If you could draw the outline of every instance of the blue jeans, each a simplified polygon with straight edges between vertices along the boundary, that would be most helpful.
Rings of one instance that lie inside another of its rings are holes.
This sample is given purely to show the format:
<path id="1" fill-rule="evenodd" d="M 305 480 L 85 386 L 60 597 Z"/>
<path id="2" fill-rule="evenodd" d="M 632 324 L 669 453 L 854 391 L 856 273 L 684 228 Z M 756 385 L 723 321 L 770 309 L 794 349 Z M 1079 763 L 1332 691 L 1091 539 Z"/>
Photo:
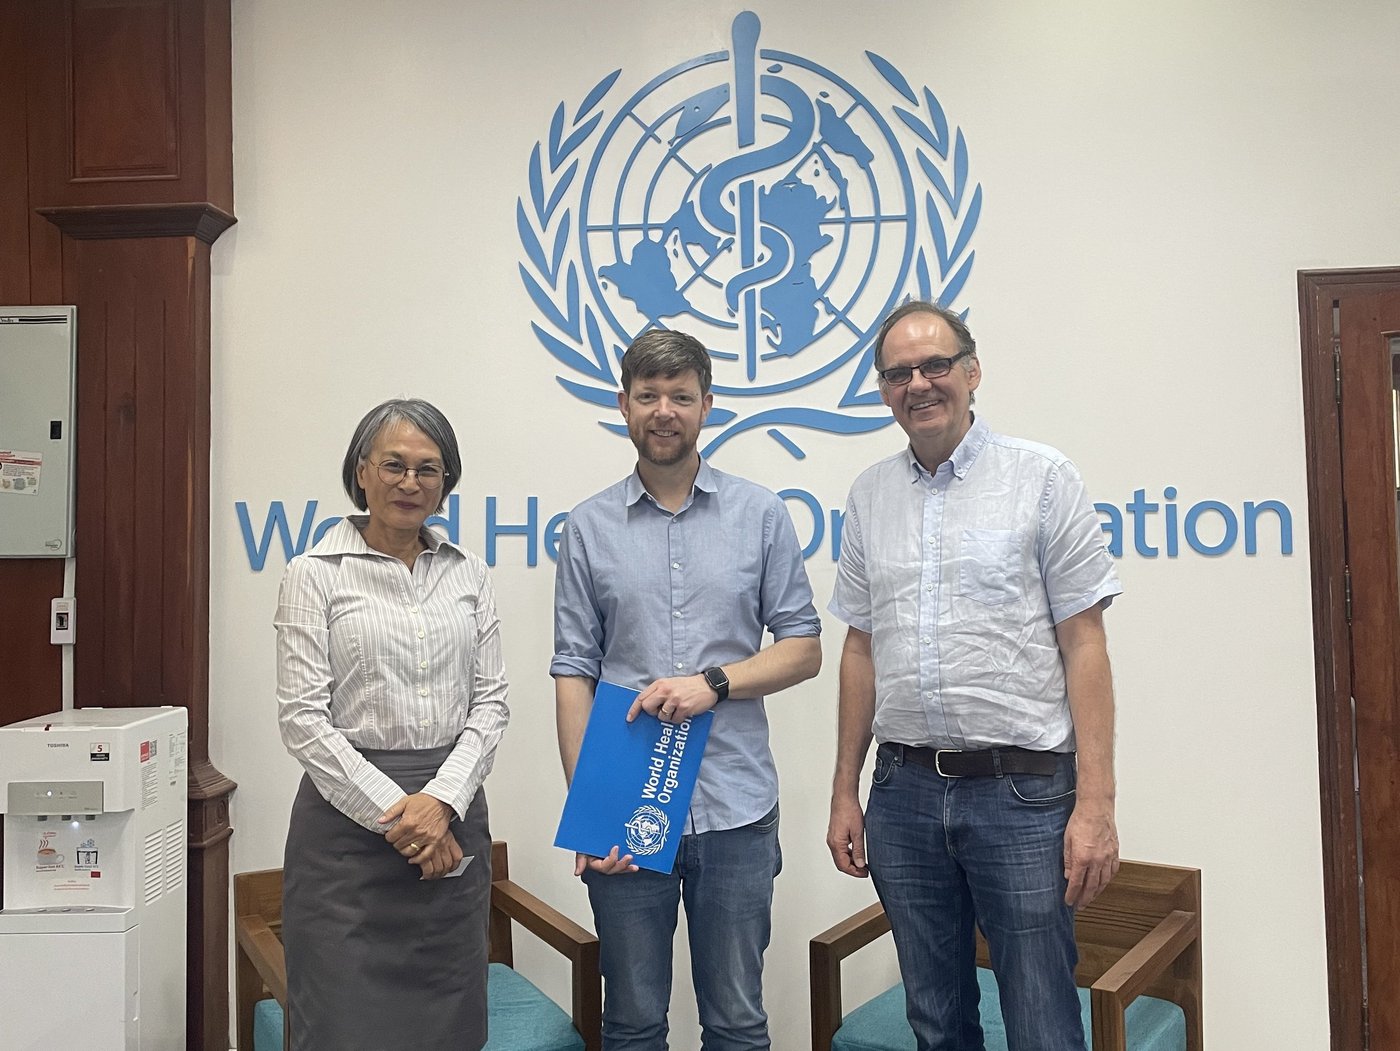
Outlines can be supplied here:
<path id="1" fill-rule="evenodd" d="M 904 759 L 899 745 L 879 749 L 866 815 L 866 840 L 870 873 L 891 924 L 906 994 L 906 1011 L 920 1051 L 984 1051 L 975 965 L 974 924 L 980 926 L 990 949 L 1010 1051 L 1085 1051 L 1085 1041 L 1074 974 L 1077 961 L 1073 910 L 1064 903 L 1063 835 L 1075 800 L 1074 758 L 1066 754 L 1053 775 L 949 778 Z"/>
<path id="2" fill-rule="evenodd" d="M 773 882 L 781 867 L 778 833 L 778 805 L 750 826 L 683 836 L 671 873 L 644 871 L 607 876 L 588 870 L 584 873 L 600 942 L 600 962 L 605 985 L 603 1044 L 605 1051 L 666 1051 L 673 949 L 678 903 L 684 899 L 703 1051 L 753 1051 L 770 1047 L 761 987 L 763 956 L 770 941 Z"/>

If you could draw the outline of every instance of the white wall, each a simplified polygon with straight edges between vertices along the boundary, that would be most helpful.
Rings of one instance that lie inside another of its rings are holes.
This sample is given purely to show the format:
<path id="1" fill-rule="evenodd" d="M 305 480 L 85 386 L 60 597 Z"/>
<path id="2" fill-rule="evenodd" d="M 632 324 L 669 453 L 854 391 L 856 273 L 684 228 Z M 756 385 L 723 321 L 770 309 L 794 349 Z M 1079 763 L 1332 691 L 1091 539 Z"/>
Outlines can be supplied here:
<path id="1" fill-rule="evenodd" d="M 1207 1030 L 1213 1047 L 1325 1047 L 1327 1018 L 1296 285 L 1298 268 L 1394 264 L 1400 216 L 1394 138 L 1400 82 L 1390 46 L 1400 32 L 1400 6 L 1376 3 L 887 3 L 788 2 L 756 3 L 764 43 L 820 62 L 873 95 L 880 85 L 863 52 L 874 49 L 935 94 L 967 138 L 973 176 L 986 193 L 973 276 L 958 304 L 971 307 L 985 375 L 978 406 L 996 428 L 1059 445 L 1080 463 L 1096 499 L 1122 506 L 1136 489 L 1179 488 L 1181 503 L 1280 499 L 1293 511 L 1293 555 L 1283 557 L 1268 525 L 1258 555 L 1142 557 L 1129 548 L 1119 567 L 1127 591 L 1108 617 L 1119 699 L 1119 824 L 1124 855 L 1204 869 Z M 434 399 L 455 422 L 464 447 L 463 542 L 482 551 L 484 497 L 495 494 L 510 519 L 536 494 L 544 520 L 628 471 L 631 447 L 598 428 L 596 411 L 564 393 L 528 325 L 537 315 L 517 276 L 516 197 L 526 193 L 527 158 L 561 99 L 573 107 L 606 72 L 623 68 L 608 109 L 673 63 L 726 46 L 739 5 L 506 3 L 237 0 L 233 7 L 237 225 L 215 245 L 211 749 L 217 766 L 240 784 L 233 800 L 233 869 L 278 865 L 298 767 L 282 750 L 275 727 L 272 614 L 282 557 L 252 572 L 233 507 L 246 500 L 259 533 L 269 501 L 318 499 L 339 514 L 338 464 L 353 424 L 378 399 L 408 392 Z M 837 875 L 824 847 L 841 626 L 828 617 L 823 676 L 772 701 L 773 740 L 783 782 L 785 874 L 779 879 L 766 987 L 778 1051 L 807 1046 L 807 939 L 873 897 L 869 886 Z M 495 834 L 510 840 L 515 875 L 586 925 L 587 899 L 551 840 L 563 793 L 554 741 L 550 678 L 552 566 L 526 567 L 520 539 L 504 539 L 495 573 L 513 685 L 513 720 L 488 786 Z M 776 487 L 801 487 L 837 508 L 854 473 L 900 444 L 893 428 L 867 437 L 811 438 L 799 463 L 758 433 L 728 444 L 716 463 Z M 672 1047 L 698 1047 L 687 967 L 677 968 Z M 529 950 L 522 965 L 567 1003 L 563 970 Z M 893 980 L 888 950 L 851 979 L 857 993 Z M 825 550 L 808 562 L 820 607 L 829 598 L 834 566 Z"/>

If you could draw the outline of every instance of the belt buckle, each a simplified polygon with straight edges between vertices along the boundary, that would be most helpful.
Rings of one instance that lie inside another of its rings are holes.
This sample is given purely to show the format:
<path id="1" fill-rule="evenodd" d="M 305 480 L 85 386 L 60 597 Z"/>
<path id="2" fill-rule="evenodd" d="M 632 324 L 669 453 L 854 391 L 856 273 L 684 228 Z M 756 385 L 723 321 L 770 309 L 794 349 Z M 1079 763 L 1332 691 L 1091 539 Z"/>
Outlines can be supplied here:
<path id="1" fill-rule="evenodd" d="M 960 754 L 960 750 L 950 749 L 938 749 L 935 753 L 935 762 L 934 766 L 936 773 L 945 778 L 962 778 L 964 775 L 951 774 L 944 771 L 941 766 L 941 759 L 944 754 Z"/>

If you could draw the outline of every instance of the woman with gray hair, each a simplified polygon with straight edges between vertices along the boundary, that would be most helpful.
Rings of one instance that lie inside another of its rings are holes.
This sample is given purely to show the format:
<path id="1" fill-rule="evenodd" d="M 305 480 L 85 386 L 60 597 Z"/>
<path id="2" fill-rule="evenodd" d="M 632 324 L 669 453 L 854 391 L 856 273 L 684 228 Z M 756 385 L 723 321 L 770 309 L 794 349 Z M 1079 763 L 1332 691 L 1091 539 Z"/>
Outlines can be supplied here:
<path id="1" fill-rule="evenodd" d="M 483 784 L 508 717 L 507 686 L 493 590 L 483 561 L 425 526 L 460 479 L 461 459 L 453 428 L 437 408 L 420 399 L 399 399 L 379 404 L 360 421 L 343 462 L 343 485 L 360 512 L 335 524 L 311 550 L 291 560 L 282 582 L 276 616 L 279 720 L 283 743 L 306 770 L 293 807 L 285 853 L 283 923 L 292 1047 L 298 1051 L 412 1047 L 419 1051 L 477 1051 L 486 1040 L 487 929 L 490 887 L 490 837 Z"/>

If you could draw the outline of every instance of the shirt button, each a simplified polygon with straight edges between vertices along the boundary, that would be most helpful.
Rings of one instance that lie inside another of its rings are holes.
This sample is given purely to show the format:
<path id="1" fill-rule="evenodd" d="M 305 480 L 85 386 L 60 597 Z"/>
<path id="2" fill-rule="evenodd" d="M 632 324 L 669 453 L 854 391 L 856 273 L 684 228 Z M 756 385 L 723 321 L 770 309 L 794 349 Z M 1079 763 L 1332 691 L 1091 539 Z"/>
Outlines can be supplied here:
<path id="1" fill-rule="evenodd" d="M 417 637 L 421 639 L 425 637 L 425 632 L 421 630 L 417 633 Z"/>
<path id="2" fill-rule="evenodd" d="M 936 543 L 936 536 L 928 536 L 928 541 L 931 545 Z"/>
<path id="3" fill-rule="evenodd" d="M 424 660 L 420 662 L 420 668 L 425 669 L 428 667 L 428 661 Z M 924 641 L 928 641 L 927 639 Z"/>
<path id="4" fill-rule="evenodd" d="M 428 688 L 420 688 L 418 692 L 420 696 L 428 696 L 429 692 Z"/>
<path id="5" fill-rule="evenodd" d="M 676 662 L 674 666 L 676 670 L 682 670 L 685 665 L 681 662 Z"/>
<path id="6" fill-rule="evenodd" d="M 674 562 L 670 565 L 672 569 L 680 569 L 681 567 L 679 562 Z"/>
<path id="7" fill-rule="evenodd" d="M 934 589 L 933 585 L 925 585 L 925 592 L 932 592 Z"/>
<path id="8" fill-rule="evenodd" d="M 673 611 L 673 617 L 678 619 L 682 616 L 681 612 L 677 610 L 678 611 Z"/>
<path id="9" fill-rule="evenodd" d="M 429 727 L 430 723 L 429 720 L 425 719 L 421 719 L 419 725 L 424 728 Z"/>
<path id="10" fill-rule="evenodd" d="M 926 645 L 931 644 L 932 640 L 930 636 L 925 636 L 922 641 Z M 426 662 L 424 662 L 424 667 L 426 667 Z"/>
<path id="11" fill-rule="evenodd" d="M 415 607 L 411 607 L 410 612 L 416 614 L 419 612 L 418 607 L 414 606 Z"/>

